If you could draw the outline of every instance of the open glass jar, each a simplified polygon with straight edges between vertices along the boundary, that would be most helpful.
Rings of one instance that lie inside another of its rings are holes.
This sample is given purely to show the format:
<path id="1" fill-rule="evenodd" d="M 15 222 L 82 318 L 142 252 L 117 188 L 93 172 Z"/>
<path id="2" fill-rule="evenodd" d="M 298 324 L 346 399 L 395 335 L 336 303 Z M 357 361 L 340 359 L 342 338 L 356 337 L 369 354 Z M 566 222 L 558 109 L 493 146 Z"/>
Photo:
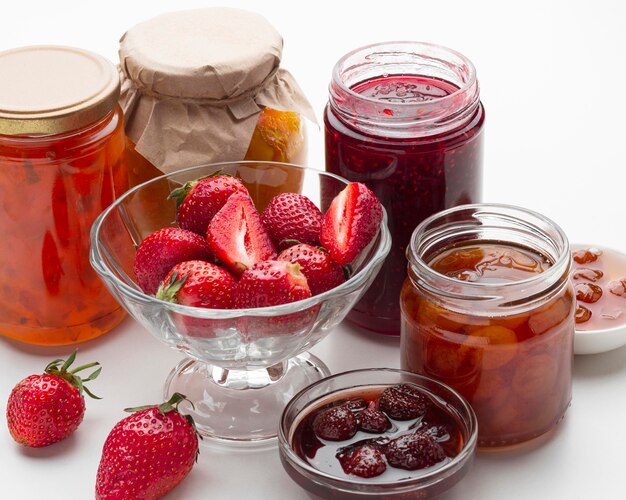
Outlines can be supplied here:
<path id="1" fill-rule="evenodd" d="M 562 230 L 550 220 L 529 210 L 503 205 L 467 205 L 448 210 L 427 219 L 416 228 L 408 251 L 408 276 L 401 293 L 402 324 L 401 343 L 401 364 L 404 369 L 435 378 L 451 386 L 468 400 L 477 414 L 479 447 L 501 447 L 526 441 L 550 431 L 563 416 L 570 403 L 573 351 L 575 300 L 569 276 L 571 261 L 568 241 Z"/>
<path id="2" fill-rule="evenodd" d="M 127 176 L 123 155 L 125 143 L 122 112 L 117 103 L 120 89 L 119 76 L 114 65 L 100 56 L 80 49 L 50 46 L 18 48 L 0 54 L 0 168 L 0 334 L 25 342 L 46 345 L 70 344 L 90 339 L 110 330 L 124 318 L 124 312 L 89 265 L 90 226 L 102 210 L 127 189 Z"/>
<path id="3" fill-rule="evenodd" d="M 338 61 L 333 71 L 328 104 L 325 113 L 326 169 L 349 180 L 363 182 L 370 187 L 385 206 L 393 241 L 392 249 L 376 282 L 347 317 L 360 326 L 383 334 L 398 335 L 400 331 L 399 293 L 406 276 L 406 251 L 412 232 L 420 221 L 439 211 L 461 204 L 479 202 L 481 197 L 483 129 L 485 113 L 479 98 L 479 89 L 474 66 L 465 56 L 444 47 L 416 42 L 395 42 L 370 45 L 351 52 Z"/>

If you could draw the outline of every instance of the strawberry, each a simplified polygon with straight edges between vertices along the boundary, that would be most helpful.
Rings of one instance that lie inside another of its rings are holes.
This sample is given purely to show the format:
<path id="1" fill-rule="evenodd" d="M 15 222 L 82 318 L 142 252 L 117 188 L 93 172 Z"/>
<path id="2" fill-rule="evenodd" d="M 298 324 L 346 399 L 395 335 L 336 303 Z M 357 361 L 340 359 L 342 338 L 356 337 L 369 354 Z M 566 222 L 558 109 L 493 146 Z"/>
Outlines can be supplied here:
<path id="1" fill-rule="evenodd" d="M 378 409 L 382 411 L 392 419 L 401 420 L 410 420 L 424 415 L 429 405 L 428 398 L 420 392 L 407 384 L 400 384 L 386 388 L 380 396 L 378 402 Z"/>
<path id="2" fill-rule="evenodd" d="M 229 197 L 227 201 L 209 223 L 206 236 L 209 247 L 218 261 L 224 264 L 234 275 L 241 275 L 246 269 L 275 255 L 275 249 L 269 235 L 263 226 L 259 215 L 250 196 L 246 193 L 236 192 Z"/>
<path id="3" fill-rule="evenodd" d="M 176 392 L 170 400 L 160 405 L 152 405 L 124 410 L 134 413 L 116 424 L 105 441 L 96 479 L 96 500 L 140 499 L 149 500 L 160 498 L 177 486 L 190 472 L 197 458 L 198 452 L 198 436 L 192 418 L 179 413 L 178 405 L 186 397 Z"/>
<path id="4" fill-rule="evenodd" d="M 207 231 L 208 224 L 213 217 L 222 207 L 234 192 L 248 192 L 240 180 L 234 177 L 226 175 L 214 175 L 187 182 L 182 186 L 172 191 L 169 196 L 170 199 L 175 199 L 177 203 L 177 220 L 180 227 L 198 234 L 204 237 Z"/>
<path id="5" fill-rule="evenodd" d="M 378 476 L 384 472 L 387 468 L 385 460 L 379 447 L 369 444 L 361 446 L 338 453 L 337 457 L 345 473 L 354 475 L 365 478 L 369 478 Z"/>
<path id="6" fill-rule="evenodd" d="M 314 246 L 319 245 L 319 239 L 321 224 L 323 216 L 318 207 L 309 199 L 303 195 L 295 193 L 281 193 L 272 199 L 261 216 L 263 224 L 269 233 L 275 245 L 279 248 L 283 248 L 288 245 L 289 241 L 296 241 Z"/>
<path id="7" fill-rule="evenodd" d="M 169 272 L 173 266 L 181 262 L 192 260 L 209 260 L 211 256 L 210 250 L 204 238 L 190 231 L 178 228 L 168 227 L 155 231 L 142 241 L 137 250 L 135 257 L 134 269 L 138 284 L 146 294 L 155 294 L 161 282 Z"/>
<path id="8" fill-rule="evenodd" d="M 314 247 L 307 244 L 299 244 L 290 247 L 284 250 L 278 255 L 277 260 L 289 262 L 300 265 L 300 270 L 306 277 L 312 295 L 317 295 L 333 288 L 339 285 L 345 281 L 344 270 L 334 261 L 328 253 L 318 247 Z"/>
<path id="9" fill-rule="evenodd" d="M 421 432 L 417 432 L 412 434 L 407 434 L 392 440 L 385 446 L 384 453 L 390 466 L 407 470 L 415 470 L 430 467 L 442 461 L 446 458 L 445 452 L 441 446 L 430 433 Z"/>
<path id="10" fill-rule="evenodd" d="M 204 261 L 194 260 L 176 264 L 170 271 L 157 291 L 156 297 L 163 300 L 188 306 L 218 309 L 228 309 L 232 307 L 233 299 L 233 293 L 237 283 L 233 276 L 224 269 L 216 265 Z"/>
<path id="11" fill-rule="evenodd" d="M 346 265 L 352 262 L 355 258 L 370 242 L 376 234 L 381 224 L 383 215 L 382 206 L 372 191 L 363 184 L 357 182 L 351 183 L 334 198 L 322 221 L 320 237 L 321 244 L 328 250 L 335 261 L 341 265 Z"/>
<path id="12" fill-rule="evenodd" d="M 288 303 L 311 297 L 311 293 L 305 276 L 301 273 L 299 265 L 283 261 L 269 260 L 254 265 L 243 273 L 235 291 L 234 302 L 235 308 L 254 308 L 272 306 Z"/>
<path id="13" fill-rule="evenodd" d="M 350 439 L 355 435 L 358 429 L 358 423 L 357 418 L 351 410 L 344 405 L 327 408 L 319 412 L 314 419 L 312 425 L 316 436 L 322 439 L 332 441 L 341 441 Z"/>
<path id="14" fill-rule="evenodd" d="M 158 299 L 193 307 L 201 307 L 215 309 L 232 309 L 234 291 L 238 282 L 225 269 L 210 263 L 202 261 L 187 261 L 176 265 L 165 278 L 156 295 Z M 214 338 L 231 326 L 232 322 L 226 319 L 200 318 L 188 315 L 172 312 L 173 318 L 180 334 L 193 337 Z"/>
<path id="15" fill-rule="evenodd" d="M 19 382 L 11 392 L 7 406 L 7 420 L 9 431 L 16 442 L 31 447 L 44 447 L 64 439 L 74 432 L 82 421 L 85 413 L 85 403 L 82 392 L 95 399 L 100 399 L 89 391 L 83 384 L 88 381 L 93 380 L 101 373 L 100 367 L 83 380 L 77 373 L 81 371 L 98 365 L 98 363 L 90 363 L 68 371 L 76 356 L 76 351 L 65 360 L 57 359 L 48 364 L 44 374 L 30 376 Z"/>

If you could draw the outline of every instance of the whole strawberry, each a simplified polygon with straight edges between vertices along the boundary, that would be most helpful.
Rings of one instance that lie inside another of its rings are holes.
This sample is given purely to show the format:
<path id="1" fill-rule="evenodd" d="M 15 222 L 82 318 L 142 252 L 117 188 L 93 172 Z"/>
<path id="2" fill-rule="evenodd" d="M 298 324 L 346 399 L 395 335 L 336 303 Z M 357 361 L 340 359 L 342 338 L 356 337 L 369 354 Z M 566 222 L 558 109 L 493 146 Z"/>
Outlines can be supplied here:
<path id="1" fill-rule="evenodd" d="M 195 260 L 180 263 L 174 266 L 165 278 L 157 292 L 156 297 L 163 300 L 193 307 L 200 307 L 216 309 L 228 309 L 232 307 L 233 299 L 233 293 L 237 283 L 233 276 L 224 269 L 214 264 L 203 261 Z"/>
<path id="2" fill-rule="evenodd" d="M 336 263 L 327 252 L 319 248 L 306 244 L 299 244 L 290 247 L 282 251 L 277 258 L 277 260 L 291 262 L 300 266 L 300 270 L 306 277 L 312 295 L 317 295 L 333 288 L 339 285 L 345 281 L 344 269 Z"/>
<path id="3" fill-rule="evenodd" d="M 83 380 L 77 373 L 100 364 L 95 362 L 81 366 L 71 371 L 67 371 L 76 358 L 76 351 L 65 360 L 57 359 L 48 364 L 44 374 L 29 376 L 17 384 L 10 394 L 7 406 L 7 420 L 9 431 L 16 442 L 31 447 L 44 447 L 64 439 L 74 432 L 82 421 L 85 413 L 85 404 L 83 392 L 95 399 L 101 399 L 94 395 L 84 386 L 84 382 L 93 380 L 102 372 L 100 367 Z"/>
<path id="4" fill-rule="evenodd" d="M 303 195 L 295 193 L 281 193 L 272 199 L 261 216 L 263 224 L 269 233 L 275 245 L 279 248 L 285 248 L 291 240 L 315 246 L 319 244 L 320 230 L 323 216 L 318 207 L 309 199 Z"/>
<path id="5" fill-rule="evenodd" d="M 180 227 L 205 237 L 209 222 L 222 207 L 234 192 L 248 192 L 242 182 L 237 178 L 225 175 L 215 175 L 187 182 L 183 186 L 172 191 L 168 197 L 177 200 L 177 220 Z"/>
<path id="6" fill-rule="evenodd" d="M 308 286 L 306 277 L 301 273 L 299 265 L 283 261 L 268 260 L 256 264 L 242 274 L 235 291 L 234 304 L 235 308 L 253 308 L 273 306 L 293 302 L 311 297 L 311 292 Z"/>
<path id="7" fill-rule="evenodd" d="M 376 234 L 380 226 L 383 215 L 382 205 L 371 190 L 362 183 L 354 182 L 347 185 L 333 200 L 323 219 L 321 228 L 320 239 L 321 244 L 328 250 L 335 261 L 342 265 L 350 264 L 355 258 L 370 242 Z"/>
<path id="8" fill-rule="evenodd" d="M 178 410 L 178 404 L 186 397 L 176 392 L 170 400 L 160 405 L 153 405 L 124 410 L 134 413 L 116 424 L 105 441 L 96 479 L 96 500 L 120 500 L 133 499 L 150 500 L 162 497 L 178 485 L 190 472 L 197 458 L 198 452 L 198 435 L 191 417 L 182 415 Z"/>
<path id="9" fill-rule="evenodd" d="M 138 284 L 146 294 L 155 295 L 161 282 L 173 267 L 180 262 L 192 260 L 210 260 L 211 253 L 204 238 L 190 231 L 172 227 L 167 227 L 158 230 L 151 234 L 142 241 L 138 248 L 135 256 L 134 269 Z"/>

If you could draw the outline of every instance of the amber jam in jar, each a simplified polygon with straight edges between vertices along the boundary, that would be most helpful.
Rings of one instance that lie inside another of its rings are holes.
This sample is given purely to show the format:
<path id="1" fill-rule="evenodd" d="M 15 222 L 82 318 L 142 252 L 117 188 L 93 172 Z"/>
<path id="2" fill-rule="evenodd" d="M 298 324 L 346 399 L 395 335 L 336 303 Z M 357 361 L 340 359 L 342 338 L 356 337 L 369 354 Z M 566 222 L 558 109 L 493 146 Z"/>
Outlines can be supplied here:
<path id="1" fill-rule="evenodd" d="M 572 245 L 573 269 L 571 275 L 574 285 L 577 300 L 576 323 L 576 330 L 581 331 L 610 329 L 626 323 L 626 256 L 610 249 L 593 246 Z"/>
<path id="2" fill-rule="evenodd" d="M 408 276 L 401 293 L 402 322 L 401 349 L 401 368 L 435 378 L 455 389 L 469 401 L 478 417 L 478 443 L 482 448 L 506 446 L 530 440 L 551 430 L 563 416 L 570 403 L 573 351 L 575 298 L 569 275 L 571 264 L 568 240 L 561 229 L 545 217 L 524 209 L 501 205 L 469 205 L 447 210 L 424 221 L 414 232 L 407 255 L 409 260 Z"/>
<path id="3" fill-rule="evenodd" d="M 30 47 L 0 53 L 0 157 L 0 303 L 0 334 L 24 342 L 46 345 L 63 345 L 87 340 L 110 330 L 124 318 L 124 312 L 89 265 L 90 229 L 92 223 L 104 208 L 127 189 L 127 174 L 123 158 L 125 144 L 122 111 L 117 105 L 120 78 L 114 65 L 99 56 L 82 50 L 63 47 Z"/>
<path id="4" fill-rule="evenodd" d="M 482 158 L 484 110 L 480 101 L 475 69 L 469 60 L 455 51 L 434 45 L 412 42 L 376 44 L 358 49 L 344 56 L 334 67 L 325 120 L 326 169 L 347 179 L 366 183 L 385 206 L 393 242 L 392 249 L 375 283 L 347 317 L 360 326 L 380 333 L 398 335 L 400 331 L 400 313 L 398 297 L 407 272 L 405 254 L 413 229 L 425 218 L 437 212 L 457 205 L 481 201 Z"/>

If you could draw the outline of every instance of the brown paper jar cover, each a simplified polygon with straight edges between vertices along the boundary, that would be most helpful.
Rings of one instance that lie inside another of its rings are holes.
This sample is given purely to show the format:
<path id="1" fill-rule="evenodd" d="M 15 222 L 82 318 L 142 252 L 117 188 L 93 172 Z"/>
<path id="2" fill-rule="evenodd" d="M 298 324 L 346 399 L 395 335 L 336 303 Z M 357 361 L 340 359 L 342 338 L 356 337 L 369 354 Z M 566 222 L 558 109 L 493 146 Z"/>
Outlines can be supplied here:
<path id="1" fill-rule="evenodd" d="M 125 113 L 127 135 L 134 144 L 136 151 L 161 171 L 168 173 L 193 165 L 244 159 L 261 111 L 266 107 L 281 111 L 292 111 L 315 121 L 314 112 L 292 75 L 280 66 L 283 42 L 280 35 L 267 20 L 258 14 L 232 8 L 209 8 L 164 14 L 134 26 L 122 37 L 119 54 L 122 77 L 122 93 L 120 101 Z"/>

